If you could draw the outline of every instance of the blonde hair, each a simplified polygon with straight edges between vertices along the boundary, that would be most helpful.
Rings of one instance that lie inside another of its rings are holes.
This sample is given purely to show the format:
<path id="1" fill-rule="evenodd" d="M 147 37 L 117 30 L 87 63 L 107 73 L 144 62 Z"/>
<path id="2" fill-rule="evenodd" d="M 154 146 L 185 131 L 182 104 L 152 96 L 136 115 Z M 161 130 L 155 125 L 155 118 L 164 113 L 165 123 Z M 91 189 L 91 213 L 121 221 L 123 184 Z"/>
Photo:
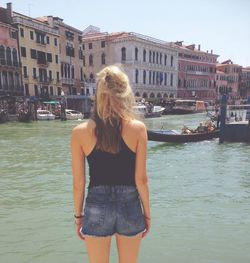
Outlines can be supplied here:
<path id="1" fill-rule="evenodd" d="M 111 65 L 106 67 L 100 71 L 97 75 L 97 87 L 96 96 L 93 119 L 95 120 L 96 126 L 95 133 L 97 137 L 97 143 L 96 148 L 101 150 L 110 152 L 115 153 L 119 151 L 119 145 L 121 134 L 120 135 L 121 120 L 130 120 L 135 118 L 133 107 L 135 104 L 135 100 L 131 86 L 130 86 L 128 77 L 119 67 L 115 65 Z"/>

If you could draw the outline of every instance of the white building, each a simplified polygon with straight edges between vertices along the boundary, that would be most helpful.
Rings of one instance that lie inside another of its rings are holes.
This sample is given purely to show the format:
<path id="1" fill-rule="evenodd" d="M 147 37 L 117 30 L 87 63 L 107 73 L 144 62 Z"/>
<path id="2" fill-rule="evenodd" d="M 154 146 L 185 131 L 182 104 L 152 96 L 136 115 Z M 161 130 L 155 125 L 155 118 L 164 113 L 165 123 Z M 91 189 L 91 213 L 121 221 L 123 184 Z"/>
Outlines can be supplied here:
<path id="1" fill-rule="evenodd" d="M 177 91 L 178 69 L 178 53 L 176 49 L 170 46 L 170 43 L 150 37 L 132 32 L 106 33 L 100 32 L 99 28 L 89 26 L 83 33 L 84 76 L 86 81 L 86 93 L 92 95 L 91 92 L 95 93 L 95 74 L 101 70 L 104 66 L 115 64 L 120 64 L 129 77 L 131 85 L 136 96 L 147 98 L 161 98 L 176 97 Z"/>

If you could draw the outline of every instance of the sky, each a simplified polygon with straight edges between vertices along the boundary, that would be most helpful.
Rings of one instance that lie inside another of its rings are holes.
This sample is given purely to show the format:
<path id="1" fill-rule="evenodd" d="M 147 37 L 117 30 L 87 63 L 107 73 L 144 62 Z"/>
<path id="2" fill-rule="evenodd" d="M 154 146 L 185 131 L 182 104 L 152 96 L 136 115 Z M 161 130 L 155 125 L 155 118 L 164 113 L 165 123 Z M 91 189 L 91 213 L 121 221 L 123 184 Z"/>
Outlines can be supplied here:
<path id="1" fill-rule="evenodd" d="M 50 15 L 57 16 L 64 19 L 64 22 L 80 30 L 84 30 L 87 26 L 92 25 L 99 27 L 102 32 L 134 32 L 146 35 L 170 42 L 179 41 L 183 41 L 187 45 L 192 44 L 201 45 L 201 50 L 206 51 L 212 51 L 219 56 L 218 61 L 222 62 L 230 58 L 235 63 L 244 66 L 250 66 L 250 0 L 151 0 L 103 0 L 105 1 L 97 0 L 80 1 L 72 0 L 68 1 L 62 0 L 18 0 L 0 1 L 0 6 L 5 7 L 7 2 L 12 2 L 13 10 L 32 17 L 36 17 Z"/>

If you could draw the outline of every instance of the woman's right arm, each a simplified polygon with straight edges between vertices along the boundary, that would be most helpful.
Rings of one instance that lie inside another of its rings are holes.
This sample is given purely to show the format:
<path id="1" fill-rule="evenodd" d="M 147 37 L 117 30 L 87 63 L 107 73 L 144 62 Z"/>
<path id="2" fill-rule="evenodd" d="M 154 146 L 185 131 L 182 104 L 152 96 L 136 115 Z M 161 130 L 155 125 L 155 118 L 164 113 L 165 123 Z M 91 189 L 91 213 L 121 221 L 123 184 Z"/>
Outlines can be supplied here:
<path id="1" fill-rule="evenodd" d="M 146 232 L 144 233 L 144 237 L 149 230 L 150 226 L 151 213 L 150 215 L 149 193 L 148 182 L 146 167 L 147 145 L 147 131 L 145 125 L 139 121 L 138 125 L 138 129 L 137 133 L 138 135 L 138 139 L 136 151 L 136 158 L 135 177 L 135 181 L 137 189 L 139 193 L 143 208 L 146 225 Z"/>

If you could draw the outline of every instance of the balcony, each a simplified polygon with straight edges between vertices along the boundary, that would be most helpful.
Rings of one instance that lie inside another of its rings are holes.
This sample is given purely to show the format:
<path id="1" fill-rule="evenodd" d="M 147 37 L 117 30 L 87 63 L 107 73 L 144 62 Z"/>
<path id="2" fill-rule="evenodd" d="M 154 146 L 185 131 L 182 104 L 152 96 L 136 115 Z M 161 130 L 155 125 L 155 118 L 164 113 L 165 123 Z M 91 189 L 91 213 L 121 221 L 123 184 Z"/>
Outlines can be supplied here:
<path id="1" fill-rule="evenodd" d="M 61 81 L 62 79 L 62 84 L 70 85 L 74 85 L 75 84 L 75 80 L 73 79 L 62 78 Z"/>
<path id="2" fill-rule="evenodd" d="M 186 72 L 187 74 L 198 75 L 205 75 L 207 76 L 213 73 L 198 71 L 193 71 L 187 70 Z"/>

